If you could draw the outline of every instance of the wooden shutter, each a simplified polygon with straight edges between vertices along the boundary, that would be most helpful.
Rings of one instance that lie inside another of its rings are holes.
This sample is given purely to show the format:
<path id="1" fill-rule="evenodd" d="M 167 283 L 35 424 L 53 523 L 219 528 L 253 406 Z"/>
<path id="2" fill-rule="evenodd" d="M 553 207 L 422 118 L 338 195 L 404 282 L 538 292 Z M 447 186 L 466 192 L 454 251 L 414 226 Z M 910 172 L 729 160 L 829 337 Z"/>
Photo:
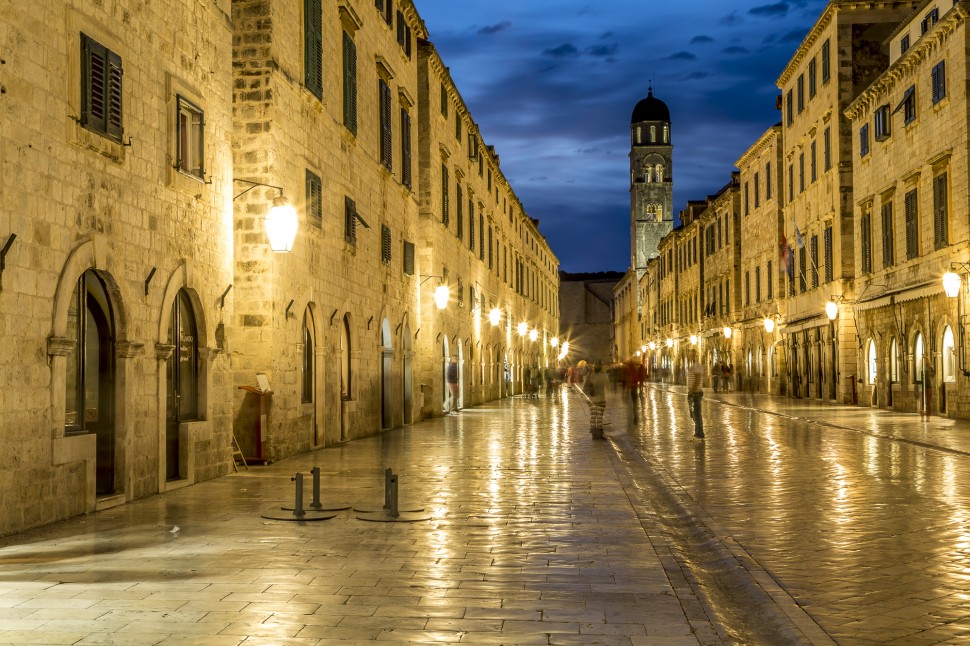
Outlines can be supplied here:
<path id="1" fill-rule="evenodd" d="M 380 122 L 380 144 L 381 162 L 388 170 L 392 170 L 392 139 L 391 116 L 391 95 L 390 88 L 382 78 L 379 82 Z"/>
<path id="2" fill-rule="evenodd" d="M 464 236 L 463 205 L 463 191 L 460 184 L 456 183 L 456 230 L 458 239 L 462 240 Z"/>
<path id="3" fill-rule="evenodd" d="M 894 263 L 894 242 L 893 219 L 893 208 L 892 201 L 882 204 L 881 210 L 882 232 L 883 258 L 883 267 L 891 267 Z"/>
<path id="4" fill-rule="evenodd" d="M 825 282 L 832 282 L 834 279 L 832 227 L 828 226 L 824 231 L 823 238 L 825 270 Z"/>
<path id="5" fill-rule="evenodd" d="M 862 217 L 860 222 L 861 252 L 862 256 L 861 261 L 861 269 L 862 273 L 867 274 L 872 272 L 871 226 L 871 215 L 867 211 Z"/>
<path id="6" fill-rule="evenodd" d="M 447 167 L 442 163 L 441 170 L 441 209 L 442 207 L 441 218 L 442 224 L 447 228 L 450 222 L 449 209 L 449 173 Z"/>
<path id="7" fill-rule="evenodd" d="M 322 0 L 304 0 L 304 51 L 305 85 L 309 91 L 319 98 L 322 98 Z"/>
<path id="8" fill-rule="evenodd" d="M 933 186 L 934 198 L 934 238 L 935 248 L 940 249 L 948 244 L 947 189 L 947 173 L 942 173 L 934 178 Z"/>
<path id="9" fill-rule="evenodd" d="M 411 117 L 403 107 L 401 110 L 401 127 L 402 161 L 402 184 L 408 188 L 412 188 L 412 159 L 411 136 Z"/>
<path id="10" fill-rule="evenodd" d="M 356 245 L 356 206 L 354 200 L 345 196 L 345 241 L 352 245 Z"/>
<path id="11" fill-rule="evenodd" d="M 919 256 L 918 219 L 917 190 L 912 190 L 905 194 L 904 204 L 907 259 L 911 259 Z"/>
<path id="12" fill-rule="evenodd" d="M 343 34 L 343 92 L 344 124 L 355 136 L 357 133 L 357 86 L 356 63 L 356 45 L 346 30 Z"/>
<path id="13" fill-rule="evenodd" d="M 81 124 L 120 142 L 123 134 L 123 73 L 121 57 L 82 33 L 81 38 L 82 55 Z"/>
<path id="14" fill-rule="evenodd" d="M 414 275 L 414 253 L 415 247 L 413 242 L 405 241 L 403 247 L 403 270 L 406 275 Z"/>
<path id="15" fill-rule="evenodd" d="M 391 261 L 391 257 L 392 249 L 391 250 L 392 241 L 391 230 L 387 225 L 383 224 L 381 226 L 381 259 L 383 264 L 389 265 Z"/>
<path id="16" fill-rule="evenodd" d="M 307 214 L 313 223 L 319 226 L 322 222 L 322 184 L 321 180 L 316 174 L 309 170 L 306 170 L 306 205 Z"/>

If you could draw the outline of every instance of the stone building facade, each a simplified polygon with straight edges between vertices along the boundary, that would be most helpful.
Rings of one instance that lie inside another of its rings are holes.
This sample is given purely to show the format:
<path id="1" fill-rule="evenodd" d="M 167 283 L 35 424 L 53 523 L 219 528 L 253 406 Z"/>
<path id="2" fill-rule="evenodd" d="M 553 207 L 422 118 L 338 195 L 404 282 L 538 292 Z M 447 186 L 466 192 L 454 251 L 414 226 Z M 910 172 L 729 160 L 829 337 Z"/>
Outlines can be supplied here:
<path id="1" fill-rule="evenodd" d="M 0 471 L 0 533 L 11 533 L 223 475 L 231 469 L 234 444 L 249 458 L 271 461 L 440 414 L 442 357 L 458 348 L 463 355 L 464 405 L 518 392 L 522 366 L 546 358 L 558 333 L 558 261 L 499 169 L 497 153 L 484 143 L 450 79 L 446 82 L 463 130 L 456 143 L 455 124 L 430 127 L 439 103 L 429 95 L 428 33 L 412 1 L 167 0 L 148 4 L 59 0 L 49 7 L 13 12 L 0 17 L 0 135 L 5 171 L 0 181 L 0 374 L 5 376 L 3 437 L 10 459 Z M 441 225 L 432 170 L 442 164 L 441 146 L 432 136 L 451 146 L 452 200 L 457 180 L 475 203 L 475 250 Z M 272 252 L 265 227 L 286 204 L 296 211 L 296 236 L 288 253 Z M 428 305 L 432 279 L 452 289 L 444 311 Z M 497 330 L 482 324 L 483 313 L 494 304 L 504 313 Z M 467 134 L 474 134 L 480 162 L 469 158 Z"/>
<path id="2" fill-rule="evenodd" d="M 4 170 L 0 179 L 0 246 L 4 250 L 0 283 L 0 371 L 3 375 L 3 441 L 8 459 L 0 471 L 0 533 L 14 532 L 224 474 L 233 413 L 230 347 L 225 333 L 233 322 L 220 297 L 232 281 L 231 20 L 228 0 L 201 5 L 191 0 L 173 0 L 162 5 L 60 1 L 42 10 L 6 12 L 0 30 L 0 140 Z"/>
<path id="3" fill-rule="evenodd" d="M 925 3 L 891 35 L 889 66 L 845 111 L 853 129 L 854 210 L 857 269 L 855 310 L 860 377 L 858 403 L 960 417 L 970 416 L 966 386 L 965 337 L 961 315 L 965 311 L 970 232 L 968 225 L 968 101 L 966 85 L 968 40 L 967 27 L 970 3 Z M 940 277 L 952 269 L 962 279 L 957 298 L 946 297 Z"/>
<path id="4" fill-rule="evenodd" d="M 739 355 L 738 370 L 742 389 L 780 394 L 785 394 L 787 386 L 784 344 L 780 343 L 780 323 L 787 316 L 785 291 L 787 276 L 779 251 L 784 229 L 780 196 L 782 173 L 781 124 L 768 129 L 736 162 L 740 175 L 741 222 L 739 239 L 742 252 L 740 267 L 741 298 L 738 315 L 734 323 L 737 327 Z"/>
<path id="5" fill-rule="evenodd" d="M 673 227 L 673 149 L 669 109 L 664 102 L 653 96 L 651 87 L 646 98 L 637 103 L 631 117 L 630 187 L 631 201 L 631 267 L 636 273 L 636 279 L 641 278 L 647 262 L 658 255 L 658 243 Z"/>

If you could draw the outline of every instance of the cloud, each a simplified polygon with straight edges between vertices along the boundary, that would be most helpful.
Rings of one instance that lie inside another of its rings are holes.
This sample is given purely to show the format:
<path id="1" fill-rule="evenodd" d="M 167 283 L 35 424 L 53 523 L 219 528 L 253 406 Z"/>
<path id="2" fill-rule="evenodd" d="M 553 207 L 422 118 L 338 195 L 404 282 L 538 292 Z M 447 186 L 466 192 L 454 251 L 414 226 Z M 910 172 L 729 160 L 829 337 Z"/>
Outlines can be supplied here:
<path id="1" fill-rule="evenodd" d="M 481 35 L 492 35 L 509 29 L 513 24 L 509 21 L 505 20 L 498 23 L 480 28 L 477 33 Z"/>
<path id="2" fill-rule="evenodd" d="M 713 43 L 715 38 L 705 35 L 699 35 L 691 38 L 690 44 L 696 44 Z"/>
<path id="3" fill-rule="evenodd" d="M 733 26 L 741 23 L 742 20 L 737 11 L 734 11 L 724 16 L 720 19 L 719 24 L 725 26 Z"/>
<path id="4" fill-rule="evenodd" d="M 579 51 L 572 43 L 564 43 L 556 47 L 546 49 L 541 53 L 545 56 L 549 56 L 557 58 L 575 57 L 579 55 Z"/>
<path id="5" fill-rule="evenodd" d="M 692 53 L 685 51 L 679 51 L 664 58 L 667 60 L 694 60 L 698 57 Z"/>
<path id="6" fill-rule="evenodd" d="M 807 30 L 799 29 L 789 31 L 780 38 L 779 42 L 785 43 L 794 42 L 801 42 L 805 35 L 806 31 Z"/>
<path id="7" fill-rule="evenodd" d="M 788 14 L 789 6 L 787 2 L 782 1 L 782 2 L 754 7 L 748 11 L 749 14 L 754 16 L 775 17 L 784 17 Z"/>
<path id="8" fill-rule="evenodd" d="M 750 53 L 748 49 L 742 46 L 734 45 L 723 49 L 722 52 L 726 54 L 745 54 Z"/>
<path id="9" fill-rule="evenodd" d="M 708 77 L 709 73 L 701 71 L 697 71 L 687 74 L 684 78 L 689 81 L 696 80 L 700 80 Z"/>
<path id="10" fill-rule="evenodd" d="M 585 51 L 586 54 L 596 57 L 611 57 L 616 51 L 619 45 L 615 44 L 609 45 L 599 45 L 588 47 Z"/>

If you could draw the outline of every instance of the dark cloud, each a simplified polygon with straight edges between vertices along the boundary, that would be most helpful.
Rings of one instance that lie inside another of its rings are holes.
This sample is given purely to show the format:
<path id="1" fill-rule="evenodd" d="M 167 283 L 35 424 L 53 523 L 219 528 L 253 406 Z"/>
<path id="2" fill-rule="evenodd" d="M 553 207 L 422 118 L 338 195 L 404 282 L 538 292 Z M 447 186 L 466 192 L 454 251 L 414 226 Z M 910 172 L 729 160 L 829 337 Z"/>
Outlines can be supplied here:
<path id="1" fill-rule="evenodd" d="M 799 43 L 804 37 L 806 33 L 806 29 L 797 29 L 790 31 L 780 37 L 780 43 Z"/>
<path id="2" fill-rule="evenodd" d="M 576 46 L 570 43 L 564 43 L 556 47 L 546 49 L 541 53 L 545 56 L 549 56 L 557 58 L 578 57 L 579 51 Z"/>
<path id="3" fill-rule="evenodd" d="M 722 52 L 726 54 L 745 54 L 750 53 L 748 49 L 744 47 L 735 45 L 723 49 Z"/>
<path id="4" fill-rule="evenodd" d="M 739 24 L 742 22 L 742 18 L 739 16 L 737 11 L 734 11 L 724 16 L 720 19 L 719 24 L 723 26 L 734 26 Z"/>
<path id="5" fill-rule="evenodd" d="M 618 45 L 614 43 L 611 45 L 600 45 L 589 47 L 585 50 L 585 53 L 591 56 L 598 57 L 609 57 L 614 55 L 617 51 Z"/>
<path id="6" fill-rule="evenodd" d="M 480 28 L 477 33 L 483 35 L 492 35 L 509 29 L 513 24 L 509 21 L 502 21 L 498 23 Z"/>
<path id="7" fill-rule="evenodd" d="M 667 60 L 694 60 L 697 58 L 695 54 L 685 51 L 679 51 L 664 58 Z"/>
<path id="8" fill-rule="evenodd" d="M 697 71 L 687 74 L 684 78 L 689 81 L 698 80 L 704 79 L 710 76 L 709 73 L 701 71 Z"/>
<path id="9" fill-rule="evenodd" d="M 754 7 L 748 11 L 749 14 L 754 16 L 771 17 L 784 17 L 788 14 L 789 8 L 789 4 L 783 1 L 782 2 Z"/>
<path id="10" fill-rule="evenodd" d="M 705 35 L 699 35 L 691 38 L 690 44 L 696 44 L 713 43 L 715 38 Z"/>

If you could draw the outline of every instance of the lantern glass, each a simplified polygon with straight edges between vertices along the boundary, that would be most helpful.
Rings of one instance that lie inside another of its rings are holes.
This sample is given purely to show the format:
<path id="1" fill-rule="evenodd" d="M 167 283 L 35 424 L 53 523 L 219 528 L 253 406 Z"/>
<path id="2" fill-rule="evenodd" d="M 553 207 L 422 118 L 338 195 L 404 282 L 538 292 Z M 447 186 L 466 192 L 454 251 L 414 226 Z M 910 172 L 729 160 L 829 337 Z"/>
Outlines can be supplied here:
<path id="1" fill-rule="evenodd" d="M 272 206 L 265 219 L 265 225 L 271 249 L 277 252 L 288 252 L 292 250 L 298 227 L 298 219 L 296 211 L 283 197 L 276 197 Z"/>
<path id="2" fill-rule="evenodd" d="M 440 285 L 435 289 L 434 296 L 435 306 L 440 310 L 444 310 L 447 306 L 450 296 L 450 289 L 445 285 Z"/>
<path id="3" fill-rule="evenodd" d="M 954 298 L 958 296 L 962 281 L 959 275 L 954 272 L 946 272 L 943 276 L 942 280 L 945 293 L 946 293 L 947 297 Z"/>

